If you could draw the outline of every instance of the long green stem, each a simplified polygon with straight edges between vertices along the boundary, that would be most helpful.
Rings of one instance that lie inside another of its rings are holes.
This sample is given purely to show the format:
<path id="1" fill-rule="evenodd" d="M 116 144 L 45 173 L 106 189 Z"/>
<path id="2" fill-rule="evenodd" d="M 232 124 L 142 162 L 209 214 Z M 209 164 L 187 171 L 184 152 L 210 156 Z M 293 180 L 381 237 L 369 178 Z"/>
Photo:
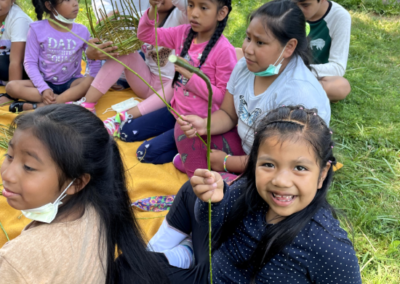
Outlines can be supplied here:
<path id="1" fill-rule="evenodd" d="M 211 171 L 210 152 L 211 154 L 211 129 L 212 101 L 213 93 L 211 83 L 208 77 L 199 69 L 187 63 L 183 60 L 179 58 L 175 55 L 170 55 L 169 60 L 173 63 L 186 69 L 191 72 L 196 74 L 206 82 L 207 88 L 209 93 L 208 102 L 208 110 L 207 133 L 207 160 L 208 170 Z M 211 214 L 212 216 L 211 203 L 211 198 L 208 202 L 209 204 L 208 208 L 209 210 L 209 251 L 210 273 L 210 283 L 213 284 L 212 271 L 212 221 Z"/>
<path id="2" fill-rule="evenodd" d="M 161 85 L 164 98 L 165 101 L 165 93 L 162 79 L 160 67 L 159 53 L 158 48 L 158 36 L 157 32 L 158 26 L 157 15 L 157 11 L 158 9 L 156 4 L 155 9 L 155 44 L 157 59 L 157 63 L 159 75 Z"/>
<path id="3" fill-rule="evenodd" d="M 179 113 L 177 113 L 175 109 L 170 106 L 157 92 L 152 86 L 137 73 L 122 62 L 117 59 L 106 52 L 104 50 L 100 49 L 95 45 L 90 43 L 81 37 L 70 30 L 66 27 L 51 19 L 47 19 L 53 23 L 69 32 L 90 46 L 101 52 L 110 58 L 114 60 L 126 68 L 126 69 L 134 74 L 142 81 L 160 98 L 170 111 L 171 111 L 178 117 L 183 120 L 184 120 Z M 206 145 L 207 145 L 205 141 L 203 140 L 199 134 L 196 134 L 199 139 Z"/>
<path id="4" fill-rule="evenodd" d="M 0 227 L 4 233 L 8 241 L 10 240 L 8 235 L 6 231 L 0 221 Z"/>

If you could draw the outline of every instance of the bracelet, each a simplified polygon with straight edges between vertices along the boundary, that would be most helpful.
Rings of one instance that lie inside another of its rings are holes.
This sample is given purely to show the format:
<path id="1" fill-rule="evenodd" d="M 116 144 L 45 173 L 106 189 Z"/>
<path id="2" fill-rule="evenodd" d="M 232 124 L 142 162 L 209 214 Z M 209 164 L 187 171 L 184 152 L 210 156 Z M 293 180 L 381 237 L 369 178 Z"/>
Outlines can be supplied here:
<path id="1" fill-rule="evenodd" d="M 225 156 L 224 161 L 224 168 L 225 172 L 228 172 L 227 167 L 226 169 L 227 158 L 231 156 L 231 154 L 230 156 L 229 154 Z"/>

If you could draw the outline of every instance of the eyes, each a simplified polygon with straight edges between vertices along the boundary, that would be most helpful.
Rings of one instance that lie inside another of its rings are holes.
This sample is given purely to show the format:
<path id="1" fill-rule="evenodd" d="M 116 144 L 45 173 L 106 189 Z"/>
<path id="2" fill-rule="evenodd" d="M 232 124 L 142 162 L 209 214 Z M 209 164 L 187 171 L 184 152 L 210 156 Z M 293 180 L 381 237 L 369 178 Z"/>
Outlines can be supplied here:
<path id="1" fill-rule="evenodd" d="M 24 164 L 23 166 L 24 170 L 30 172 L 35 171 L 35 169 Z M 12 162 L 13 158 L 13 156 L 12 156 L 7 153 L 3 156 L 5 156 L 8 162 Z"/>
<path id="2" fill-rule="evenodd" d="M 302 172 L 307 171 L 309 170 L 307 168 L 303 166 L 298 165 L 293 168 L 296 171 Z M 276 166 L 272 163 L 264 163 L 260 166 L 270 169 L 274 169 L 275 167 Z"/>
<path id="3" fill-rule="evenodd" d="M 203 11 L 208 9 L 208 7 L 203 5 L 202 7 L 201 5 L 201 8 Z M 190 4 L 189 2 L 188 7 L 192 9 L 194 8 L 194 5 L 191 3 Z"/>
<path id="4" fill-rule="evenodd" d="M 265 45 L 266 43 L 261 41 L 257 41 L 256 44 L 259 46 Z M 247 42 L 251 42 L 251 38 L 247 35 L 246 35 L 245 39 Z"/>

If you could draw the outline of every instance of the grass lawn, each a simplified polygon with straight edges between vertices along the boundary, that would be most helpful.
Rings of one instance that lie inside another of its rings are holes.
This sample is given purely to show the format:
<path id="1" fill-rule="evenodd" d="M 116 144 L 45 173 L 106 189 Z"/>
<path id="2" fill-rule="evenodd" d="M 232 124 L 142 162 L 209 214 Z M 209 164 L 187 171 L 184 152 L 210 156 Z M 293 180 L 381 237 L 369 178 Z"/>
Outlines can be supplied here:
<path id="1" fill-rule="evenodd" d="M 344 168 L 337 172 L 334 182 L 328 198 L 334 206 L 344 212 L 348 220 L 342 217 L 342 224 L 352 236 L 360 265 L 363 283 L 400 283 L 400 127 L 400 4 L 395 1 L 387 1 L 389 5 L 383 5 L 381 1 L 342 0 L 338 2 L 349 8 L 353 20 L 350 53 L 346 76 L 352 87 L 352 91 L 346 100 L 332 105 L 332 126 L 337 144 L 335 150 L 338 160 L 344 163 Z M 250 11 L 266 2 L 258 0 L 233 0 L 234 8 L 225 34 L 234 46 L 241 46 L 245 34 L 246 18 Z M 31 17 L 35 18 L 34 10 L 28 0 L 18 0 L 19 4 Z M 76 22 L 88 25 L 83 0 L 80 5 L 82 9 Z"/>

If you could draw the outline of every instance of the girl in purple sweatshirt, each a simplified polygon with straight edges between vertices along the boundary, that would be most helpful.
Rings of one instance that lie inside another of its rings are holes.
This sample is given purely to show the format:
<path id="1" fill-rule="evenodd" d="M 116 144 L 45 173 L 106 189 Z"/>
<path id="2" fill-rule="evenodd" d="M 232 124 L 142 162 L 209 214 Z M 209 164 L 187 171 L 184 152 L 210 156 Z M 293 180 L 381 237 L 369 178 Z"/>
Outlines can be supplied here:
<path id="1" fill-rule="evenodd" d="M 83 41 L 56 25 L 47 20 L 42 20 L 44 12 L 49 14 L 51 18 L 74 32 L 84 39 L 89 41 L 90 35 L 88 29 L 83 25 L 74 23 L 74 19 L 76 18 L 79 11 L 79 4 L 77 0 L 64 1 L 52 0 L 32 0 L 39 21 L 31 24 L 28 34 L 25 55 L 24 66 L 28 75 L 31 80 L 21 80 L 10 82 L 6 88 L 7 93 L 13 98 L 26 100 L 28 102 L 15 102 L 10 105 L 10 111 L 14 112 L 32 109 L 42 106 L 51 104 L 62 103 L 79 99 L 87 92 L 93 79 L 97 73 L 100 67 L 100 61 L 88 61 L 88 76 L 84 77 L 81 74 L 81 66 L 82 54 L 86 49 L 87 45 Z"/>

